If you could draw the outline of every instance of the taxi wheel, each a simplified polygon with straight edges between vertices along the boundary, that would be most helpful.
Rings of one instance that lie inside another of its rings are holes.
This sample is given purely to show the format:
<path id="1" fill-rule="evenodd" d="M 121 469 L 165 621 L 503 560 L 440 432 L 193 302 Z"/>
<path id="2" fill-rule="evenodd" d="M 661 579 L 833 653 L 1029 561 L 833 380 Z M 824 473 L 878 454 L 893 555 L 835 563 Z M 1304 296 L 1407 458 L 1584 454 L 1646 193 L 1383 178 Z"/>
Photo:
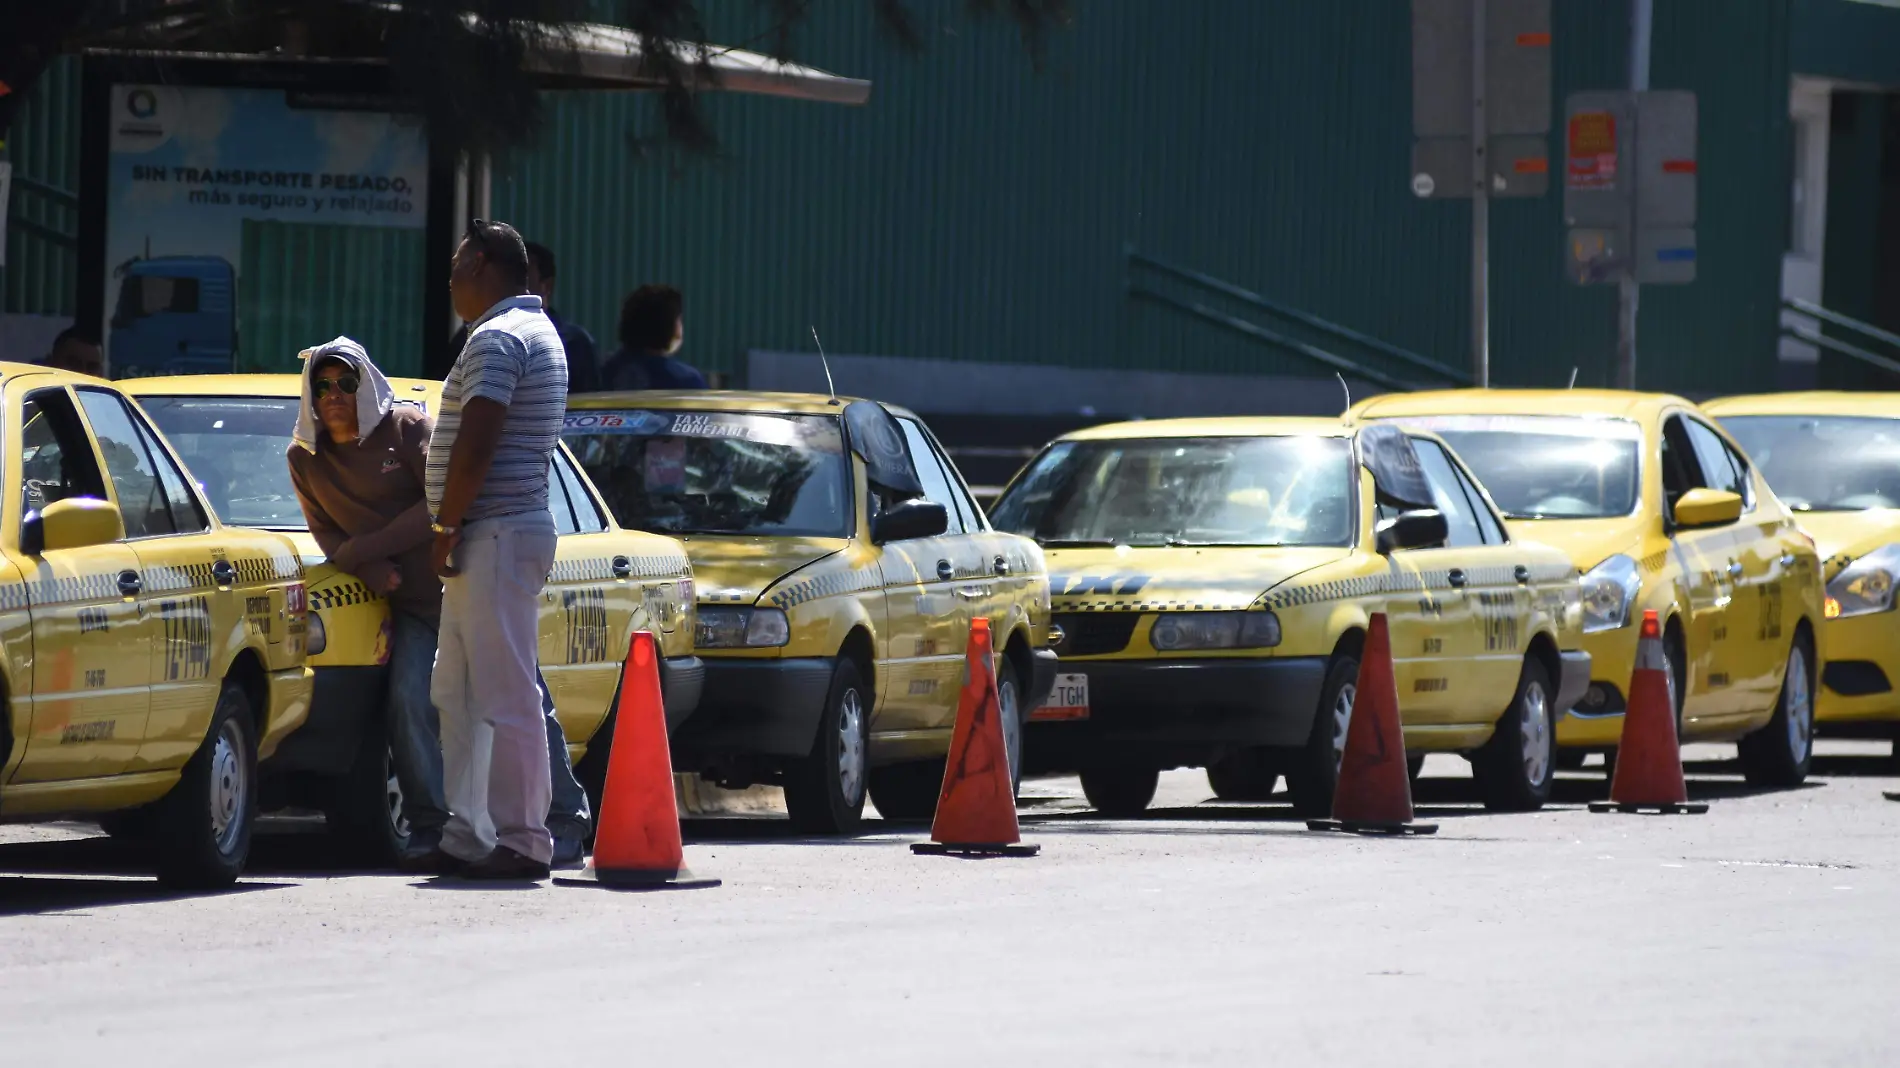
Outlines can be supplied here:
<path id="1" fill-rule="evenodd" d="M 1347 727 L 1356 695 L 1359 662 L 1355 656 L 1342 654 L 1335 658 L 1329 669 L 1306 745 L 1297 750 L 1286 776 L 1296 815 L 1310 820 L 1330 816 Z"/>
<path id="2" fill-rule="evenodd" d="M 872 702 L 854 660 L 842 656 L 836 665 L 817 736 L 809 755 L 791 763 L 785 771 L 784 790 L 789 817 L 796 828 L 814 834 L 851 834 L 859 830 L 866 793 L 868 752 L 868 719 Z"/>
<path id="3" fill-rule="evenodd" d="M 1277 785 L 1279 775 L 1264 747 L 1246 747 L 1226 754 L 1205 769 L 1209 785 L 1216 798 L 1223 801 L 1265 801 L 1270 799 Z"/>
<path id="4" fill-rule="evenodd" d="M 1475 753 L 1472 764 L 1485 808 L 1495 811 L 1535 811 L 1549 801 L 1555 772 L 1555 732 L 1548 672 L 1537 659 L 1529 659 L 1524 663 L 1514 700 L 1498 722 L 1491 739 Z"/>
<path id="5" fill-rule="evenodd" d="M 868 779 L 869 798 L 883 819 L 892 821 L 925 822 L 933 820 L 942 785 L 945 767 L 943 759 L 895 764 L 871 770 Z"/>
<path id="6" fill-rule="evenodd" d="M 1021 698 L 1021 688 L 1014 662 L 1007 655 L 996 658 L 999 711 L 1003 727 L 1012 788 L 1012 801 L 1020 794 L 1021 772 L 1024 742 L 1024 720 Z"/>
<path id="7" fill-rule="evenodd" d="M 410 827 L 402 817 L 403 794 L 394 770 L 391 752 L 380 722 L 368 725 L 357 757 L 348 776 L 338 782 L 332 805 L 326 811 L 326 825 L 352 859 L 366 865 L 382 868 L 394 867 L 408 847 Z"/>
<path id="8" fill-rule="evenodd" d="M 159 837 L 158 880 L 165 886 L 185 889 L 218 889 L 233 884 L 247 861 L 257 806 L 257 770 L 256 745 L 250 701 L 236 681 L 224 682 L 205 742 L 186 764 L 179 782 L 159 803 Z"/>
<path id="9" fill-rule="evenodd" d="M 1765 726 L 1742 739 L 1739 748 L 1745 780 L 1752 787 L 1793 787 L 1803 784 L 1811 766 L 1814 717 L 1812 658 L 1811 646 L 1805 633 L 1800 633 L 1790 648 L 1783 684 L 1773 716 Z"/>
<path id="10" fill-rule="evenodd" d="M 1158 786 L 1158 768 L 1120 767 L 1098 767 L 1081 771 L 1080 778 L 1084 794 L 1090 805 L 1103 815 L 1113 818 L 1130 818 L 1140 816 L 1151 802 Z"/>

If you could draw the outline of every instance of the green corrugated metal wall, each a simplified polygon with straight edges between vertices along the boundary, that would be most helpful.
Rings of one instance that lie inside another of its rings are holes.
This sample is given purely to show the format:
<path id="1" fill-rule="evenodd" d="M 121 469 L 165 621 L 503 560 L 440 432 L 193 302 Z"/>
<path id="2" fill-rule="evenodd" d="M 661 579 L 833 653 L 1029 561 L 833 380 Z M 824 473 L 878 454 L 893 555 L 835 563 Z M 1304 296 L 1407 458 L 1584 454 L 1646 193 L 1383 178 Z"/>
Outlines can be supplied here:
<path id="1" fill-rule="evenodd" d="M 420 369 L 422 296 L 413 282 L 420 274 L 425 238 L 421 229 L 247 221 L 242 226 L 238 321 L 241 370 L 277 372 L 297 370 L 297 352 L 342 334 L 362 342 L 376 363 L 391 375 L 417 375 Z"/>
<path id="2" fill-rule="evenodd" d="M 561 97 L 543 145 L 497 170 L 494 213 L 554 247 L 561 258 L 560 305 L 604 339 L 612 334 L 618 297 L 641 281 L 672 281 L 688 293 L 687 356 L 709 368 L 737 369 L 747 348 L 808 349 L 811 324 L 835 352 L 1219 372 L 1311 372 L 1312 366 L 1123 294 L 1123 242 L 1457 365 L 1466 363 L 1467 205 L 1417 202 L 1409 192 L 1409 6 L 1400 0 L 1236 0 L 1188 5 L 1088 2 L 1037 78 L 1007 27 L 950 20 L 923 57 L 905 57 L 876 35 L 865 4 L 823 6 L 802 36 L 799 60 L 875 81 L 872 103 L 859 110 L 760 98 L 708 98 L 726 155 L 718 160 L 638 159 L 629 145 L 655 127 L 647 104 L 630 96 Z M 1775 313 L 1787 196 L 1788 0 L 1660 0 L 1652 83 L 1702 94 L 1701 279 L 1690 287 L 1645 290 L 1643 384 L 1707 392 L 1773 381 Z M 1561 202 L 1557 196 L 1494 206 L 1495 376 L 1502 383 L 1561 383 L 1577 365 L 1582 383 L 1607 381 L 1614 337 L 1612 291 L 1569 287 L 1561 278 Z M 1609 0 L 1555 0 L 1557 94 L 1624 81 L 1628 7 Z M 748 26 L 714 26 L 719 39 L 746 40 Z"/>
<path id="3" fill-rule="evenodd" d="M 16 177 L 76 194 L 78 180 L 79 63 L 72 58 L 57 59 L 30 89 L 7 141 Z M 0 269 L 0 311 L 19 314 L 72 315 L 74 308 L 75 253 L 73 247 L 15 225 L 6 226 L 6 267 Z M 8 219 L 23 219 L 70 237 L 76 233 L 77 206 L 24 189 L 16 180 L 7 210 Z"/>

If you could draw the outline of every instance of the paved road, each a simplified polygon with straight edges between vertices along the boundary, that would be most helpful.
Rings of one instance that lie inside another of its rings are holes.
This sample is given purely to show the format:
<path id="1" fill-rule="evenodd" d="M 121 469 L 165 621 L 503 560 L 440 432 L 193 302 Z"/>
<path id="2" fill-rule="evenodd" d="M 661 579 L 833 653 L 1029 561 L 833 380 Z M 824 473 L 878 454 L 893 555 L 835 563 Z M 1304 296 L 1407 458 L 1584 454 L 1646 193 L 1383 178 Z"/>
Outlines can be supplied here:
<path id="1" fill-rule="evenodd" d="M 1167 775 L 1155 818 L 1111 823 L 1086 812 L 1073 779 L 1031 783 L 1026 835 L 1045 849 L 1038 859 L 974 862 L 911 856 L 915 829 L 885 827 L 844 844 L 796 840 L 776 820 L 693 820 L 689 862 L 728 881 L 721 889 L 638 896 L 579 889 L 464 890 L 325 867 L 311 835 L 274 834 L 261 841 L 253 872 L 235 893 L 170 900 L 131 873 L 138 859 L 81 829 L 0 828 L 0 1045 L 9 1064 L 519 1064 L 531 1057 L 611 1064 L 1215 1064 L 1570 1065 L 1894 1065 L 1900 1057 L 1900 807 L 1869 746 L 1825 745 L 1814 782 L 1799 791 L 1749 795 L 1718 748 L 1692 747 L 1692 792 L 1716 804 L 1707 817 L 1591 816 L 1581 806 L 1601 785 L 1583 774 L 1560 783 L 1560 803 L 1538 815 L 1484 815 L 1454 758 L 1433 758 L 1419 795 L 1423 813 L 1443 823 L 1436 839 L 1368 840 L 1307 834 L 1283 807 L 1212 804 L 1198 772 Z"/>

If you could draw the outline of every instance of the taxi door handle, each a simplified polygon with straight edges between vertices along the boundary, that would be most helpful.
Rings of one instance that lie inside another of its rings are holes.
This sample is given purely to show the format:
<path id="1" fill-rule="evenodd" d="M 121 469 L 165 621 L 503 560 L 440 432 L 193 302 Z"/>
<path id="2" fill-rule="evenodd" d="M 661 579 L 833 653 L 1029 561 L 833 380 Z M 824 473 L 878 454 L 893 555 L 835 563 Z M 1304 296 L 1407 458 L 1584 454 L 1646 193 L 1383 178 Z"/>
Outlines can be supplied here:
<path id="1" fill-rule="evenodd" d="M 963 587 L 956 590 L 956 595 L 967 600 L 982 600 L 985 594 L 981 587 Z"/>
<path id="2" fill-rule="evenodd" d="M 993 563 L 994 573 L 999 576 L 1007 576 L 1010 572 L 1010 568 L 1009 563 L 1006 557 L 999 555 L 994 558 Z"/>
<path id="3" fill-rule="evenodd" d="M 1449 569 L 1448 576 L 1448 580 L 1451 586 L 1457 588 L 1464 588 L 1467 582 L 1467 577 L 1464 570 L 1457 568 Z"/>
<path id="4" fill-rule="evenodd" d="M 954 577 L 955 569 L 949 560 L 940 560 L 937 565 L 937 575 L 942 580 L 948 581 Z"/>
<path id="5" fill-rule="evenodd" d="M 117 586 L 123 597 L 136 597 L 142 590 L 142 577 L 135 571 L 128 570 L 120 573 L 117 578 Z"/>
<path id="6" fill-rule="evenodd" d="M 612 576 L 617 579 L 626 579 L 631 575 L 632 567 L 630 559 L 623 555 L 614 557 L 611 562 Z"/>
<path id="7" fill-rule="evenodd" d="M 1514 571 L 1514 576 L 1517 582 L 1524 585 L 1530 581 L 1531 575 L 1528 567 L 1521 565 L 1517 565 Z"/>
<path id="8" fill-rule="evenodd" d="M 1727 569 L 1727 573 L 1731 578 L 1738 579 L 1742 577 L 1744 572 L 1743 565 L 1738 561 L 1731 561 Z"/>
<path id="9" fill-rule="evenodd" d="M 223 588 L 234 584 L 236 576 L 235 567 L 228 560 L 219 560 L 214 562 L 211 570 L 215 583 Z"/>

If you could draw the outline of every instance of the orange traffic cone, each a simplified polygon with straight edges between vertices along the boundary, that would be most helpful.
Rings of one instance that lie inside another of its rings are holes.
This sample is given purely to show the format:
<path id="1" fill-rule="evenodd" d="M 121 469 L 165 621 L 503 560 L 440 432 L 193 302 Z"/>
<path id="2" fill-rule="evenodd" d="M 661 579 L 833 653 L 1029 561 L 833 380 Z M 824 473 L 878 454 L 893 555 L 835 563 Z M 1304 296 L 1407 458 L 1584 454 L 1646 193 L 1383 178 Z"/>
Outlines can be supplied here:
<path id="1" fill-rule="evenodd" d="M 1622 732 L 1608 802 L 1590 802 L 1591 812 L 1707 813 L 1708 804 L 1688 802 L 1657 611 L 1646 609 L 1641 626 L 1635 667 L 1632 674 Z"/>
<path id="2" fill-rule="evenodd" d="M 1333 801 L 1332 820 L 1308 820 L 1308 829 L 1367 834 L 1434 834 L 1438 825 L 1415 822 L 1400 719 L 1387 616 L 1376 612 L 1370 618 Z"/>
<path id="3" fill-rule="evenodd" d="M 694 877 L 683 864 L 683 848 L 658 671 L 657 644 L 650 631 L 634 632 L 622 676 L 611 752 L 597 823 L 593 857 L 581 873 L 554 876 L 554 882 L 570 885 L 597 885 L 620 889 L 669 889 L 719 886 L 720 879 Z"/>
<path id="4" fill-rule="evenodd" d="M 1002 726 L 989 619 L 978 617 L 973 621 L 966 656 L 965 678 L 930 843 L 914 843 L 911 848 L 918 854 L 986 856 L 1035 856 L 1040 846 L 1021 844 L 1006 742 Z"/>

